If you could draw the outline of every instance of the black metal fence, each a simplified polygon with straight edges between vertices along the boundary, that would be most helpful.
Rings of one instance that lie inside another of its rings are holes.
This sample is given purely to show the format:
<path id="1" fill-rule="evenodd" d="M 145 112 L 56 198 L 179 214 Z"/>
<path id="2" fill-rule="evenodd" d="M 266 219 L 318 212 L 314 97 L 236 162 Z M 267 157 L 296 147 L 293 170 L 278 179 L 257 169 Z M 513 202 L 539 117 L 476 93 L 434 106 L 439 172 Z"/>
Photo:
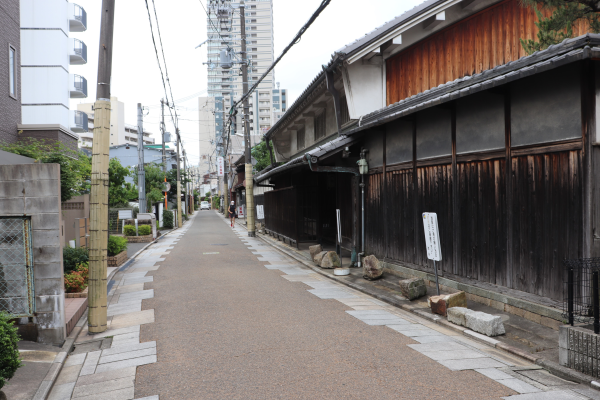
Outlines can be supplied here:
<path id="1" fill-rule="evenodd" d="M 599 290 L 600 258 L 592 258 L 588 259 L 580 259 L 564 260 L 567 278 L 565 283 L 564 296 L 564 316 L 568 319 L 568 323 L 572 326 L 575 322 L 580 323 L 589 323 L 593 322 L 593 327 L 596 334 L 600 333 L 600 295 Z"/>

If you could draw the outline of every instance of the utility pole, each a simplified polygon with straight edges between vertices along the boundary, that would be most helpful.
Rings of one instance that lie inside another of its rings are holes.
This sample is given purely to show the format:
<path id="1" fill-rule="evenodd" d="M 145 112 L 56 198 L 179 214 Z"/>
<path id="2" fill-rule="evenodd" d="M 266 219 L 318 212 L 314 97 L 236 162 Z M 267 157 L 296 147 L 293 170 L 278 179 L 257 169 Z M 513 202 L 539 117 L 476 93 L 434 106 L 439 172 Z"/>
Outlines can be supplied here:
<path id="1" fill-rule="evenodd" d="M 249 121 L 249 108 L 248 97 L 245 97 L 243 104 L 243 124 L 245 132 L 245 175 L 246 197 L 246 216 L 248 236 L 255 237 L 255 220 L 253 188 L 253 169 L 251 157 L 251 139 Z M 248 91 L 248 68 L 246 48 L 245 9 L 244 1 L 240 0 L 240 7 L 241 43 L 242 65 L 242 83 L 244 96 Z"/>
<path id="2" fill-rule="evenodd" d="M 165 134 L 164 113 L 164 99 L 161 99 L 161 113 L 162 117 L 161 122 L 162 146 L 162 156 L 163 170 L 165 175 L 164 177 L 164 181 L 166 184 L 167 180 L 166 173 L 167 173 L 166 156 Z M 165 190 L 164 199 L 165 205 L 164 209 L 167 210 L 167 193 Z"/>
<path id="3" fill-rule="evenodd" d="M 188 178 L 189 174 L 187 172 L 186 156 L 186 152 L 184 148 L 183 150 L 183 160 L 184 166 L 183 170 L 186 175 L 185 180 L 186 178 L 185 187 L 185 200 L 184 202 L 186 210 L 186 214 L 189 214 L 189 185 Z"/>
<path id="4" fill-rule="evenodd" d="M 181 211 L 182 213 L 181 200 L 181 191 L 180 168 L 180 141 L 179 128 L 176 128 L 177 146 L 177 211 L 178 209 L 177 215 L 178 227 L 182 227 L 182 218 Z"/>
<path id="5" fill-rule="evenodd" d="M 143 129 L 143 114 L 141 102 L 137 104 L 138 128 L 138 170 L 139 212 L 142 213 L 146 213 L 147 207 L 146 201 L 145 186 L 144 152 Z"/>
<path id="6" fill-rule="evenodd" d="M 228 174 L 227 170 L 228 166 L 226 159 L 227 155 L 227 151 L 225 149 L 222 154 L 224 161 L 224 168 L 223 185 L 224 189 L 223 194 L 223 214 L 227 216 L 227 209 L 229 205 L 228 192 L 228 180 L 227 176 Z M 222 105 L 222 133 L 221 137 L 223 148 L 226 149 L 228 148 L 228 142 L 226 147 L 224 146 L 226 138 L 225 137 L 225 99 L 223 96 Z"/>
<path id="7" fill-rule="evenodd" d="M 110 94 L 110 86 L 111 78 L 115 0 L 102 0 L 102 10 L 99 49 L 97 84 L 97 96 L 94 106 L 95 118 L 92 153 L 91 192 L 90 199 L 90 231 L 88 293 L 88 330 L 91 334 L 104 332 L 107 328 L 107 256 L 108 234 L 108 199 L 109 177 L 108 173 L 110 137 L 110 115 L 111 111 Z"/>

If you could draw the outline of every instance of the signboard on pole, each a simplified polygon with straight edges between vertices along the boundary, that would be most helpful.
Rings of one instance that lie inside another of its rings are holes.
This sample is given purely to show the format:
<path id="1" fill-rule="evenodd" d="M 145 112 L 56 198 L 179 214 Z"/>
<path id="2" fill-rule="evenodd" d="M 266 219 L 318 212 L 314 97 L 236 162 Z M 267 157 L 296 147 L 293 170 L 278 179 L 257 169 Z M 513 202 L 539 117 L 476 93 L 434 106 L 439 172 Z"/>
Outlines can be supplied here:
<path id="1" fill-rule="evenodd" d="M 441 247 L 440 243 L 437 217 L 436 213 L 423 213 L 423 219 L 427 252 L 428 259 L 436 261 L 441 261 L 442 259 Z"/>
<path id="2" fill-rule="evenodd" d="M 119 210 L 118 213 L 118 218 L 119 220 L 126 219 L 132 219 L 133 217 L 132 210 Z"/>
<path id="3" fill-rule="evenodd" d="M 262 205 L 258 205 L 256 206 L 257 212 L 257 219 L 264 219 L 264 206 Z"/>
<path id="4" fill-rule="evenodd" d="M 238 206 L 238 218 L 243 218 L 245 217 L 244 212 L 244 206 Z"/>
<path id="5" fill-rule="evenodd" d="M 218 157 L 217 158 L 217 175 L 220 176 L 224 176 L 224 157 L 220 156 Z"/>
<path id="6" fill-rule="evenodd" d="M 341 232 L 341 222 L 340 213 L 340 209 L 336 209 L 337 225 L 337 233 L 338 243 L 340 244 L 342 243 Z"/>

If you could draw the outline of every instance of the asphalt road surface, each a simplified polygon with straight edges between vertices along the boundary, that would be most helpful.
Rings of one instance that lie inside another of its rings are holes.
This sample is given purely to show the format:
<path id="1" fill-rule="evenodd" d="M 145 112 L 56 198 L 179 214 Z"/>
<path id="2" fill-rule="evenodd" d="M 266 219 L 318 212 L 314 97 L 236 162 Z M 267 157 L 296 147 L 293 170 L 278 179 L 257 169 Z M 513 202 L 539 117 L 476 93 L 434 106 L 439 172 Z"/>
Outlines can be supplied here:
<path id="1" fill-rule="evenodd" d="M 161 264 L 160 269 L 153 271 L 154 281 L 145 284 L 145 289 L 154 289 L 154 298 L 143 300 L 143 309 L 155 309 L 155 323 L 142 325 L 140 341 L 157 341 L 158 363 L 138 367 L 135 386 L 136 398 L 159 394 L 161 399 L 458 399 L 497 399 L 518 393 L 474 370 L 452 371 L 406 345 L 419 343 L 385 326 L 370 326 L 345 312 L 352 308 L 334 299 L 322 299 L 307 291 L 312 288 L 303 283 L 284 279 L 280 270 L 264 268 L 268 262 L 259 260 L 224 221 L 214 211 L 201 211 L 193 221 L 191 227 Z"/>

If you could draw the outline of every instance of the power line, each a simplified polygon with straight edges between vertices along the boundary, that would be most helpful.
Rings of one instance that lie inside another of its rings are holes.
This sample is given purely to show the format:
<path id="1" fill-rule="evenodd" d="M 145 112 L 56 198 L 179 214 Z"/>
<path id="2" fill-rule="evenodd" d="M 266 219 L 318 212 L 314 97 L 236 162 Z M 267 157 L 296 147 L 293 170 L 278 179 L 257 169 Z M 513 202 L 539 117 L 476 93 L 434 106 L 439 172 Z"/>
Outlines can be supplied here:
<path id="1" fill-rule="evenodd" d="M 222 43 L 223 41 L 230 52 L 230 54 L 232 54 L 239 60 L 235 52 L 228 44 L 229 40 L 226 41 L 221 35 L 220 33 L 215 26 L 210 15 L 208 11 L 204 5 L 201 0 L 199 0 L 199 1 L 207 16 L 211 25 L 213 26 L 214 32 L 216 32 L 221 39 Z M 230 33 L 231 31 L 231 27 L 229 31 Z M 232 20 L 233 22 L 233 17 Z"/>
<path id="2" fill-rule="evenodd" d="M 229 112 L 230 116 L 231 116 L 235 108 L 247 98 L 258 86 L 262 81 L 273 69 L 283 57 L 293 46 L 299 42 L 302 36 L 317 18 L 321 13 L 329 4 L 331 0 L 323 0 L 317 9 L 310 18 L 302 27 L 298 32 L 294 38 L 282 52 L 279 56 L 263 74 L 260 78 L 241 98 L 241 99 L 234 103 Z M 228 122 L 228 128 L 231 124 L 231 117 Z"/>
<path id="3" fill-rule="evenodd" d="M 175 107 L 175 103 L 174 101 L 172 89 L 169 78 L 165 55 L 164 54 L 164 47 L 162 43 L 162 39 L 160 31 L 159 24 L 156 11 L 155 4 L 154 0 L 152 0 L 154 13 L 155 13 L 155 17 L 159 39 L 160 44 L 161 48 L 161 52 L 163 57 L 163 61 L 165 69 L 165 74 L 171 95 L 172 106 Z M 176 127 L 178 126 L 177 119 L 177 112 L 175 112 L 175 121 Z M 168 95 L 167 97 L 167 102 L 168 100 Z M 147 0 L 146 0 L 146 4 L 147 4 Z"/>

